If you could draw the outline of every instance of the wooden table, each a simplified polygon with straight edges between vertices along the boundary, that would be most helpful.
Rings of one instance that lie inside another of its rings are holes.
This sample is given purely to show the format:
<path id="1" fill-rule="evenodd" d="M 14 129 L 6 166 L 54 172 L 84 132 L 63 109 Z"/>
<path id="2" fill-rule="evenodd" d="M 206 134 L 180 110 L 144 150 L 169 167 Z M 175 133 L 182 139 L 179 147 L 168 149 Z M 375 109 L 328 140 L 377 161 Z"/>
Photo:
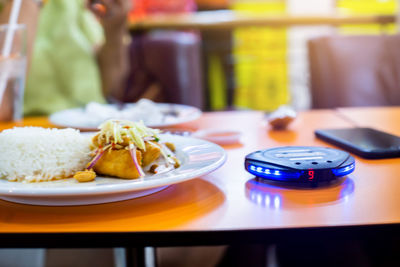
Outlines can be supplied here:
<path id="1" fill-rule="evenodd" d="M 186 14 L 166 14 L 150 15 L 139 18 L 135 18 L 130 21 L 130 30 L 137 30 L 166 29 L 178 29 L 182 30 L 193 29 L 203 30 L 218 29 L 230 29 L 238 27 L 259 26 L 279 27 L 298 26 L 330 25 L 335 26 L 349 24 L 384 24 L 395 23 L 397 17 L 388 15 L 350 16 L 331 15 L 319 16 L 300 16 L 280 15 L 276 16 L 272 15 L 259 15 L 242 12 L 236 12 L 228 10 L 218 10 L 216 11 L 204 11 Z"/>
<path id="2" fill-rule="evenodd" d="M 348 120 L 352 125 L 359 127 L 370 127 L 385 131 L 395 135 L 400 135 L 400 127 L 395 127 L 400 121 L 400 107 L 367 107 L 369 108 L 361 107 L 358 108 L 339 108 L 337 111 L 343 118 Z"/>
<path id="3" fill-rule="evenodd" d="M 318 128 L 341 127 L 352 126 L 348 119 L 334 110 L 301 112 L 295 122 L 285 131 L 272 131 L 265 123 L 262 112 L 226 112 L 206 113 L 199 121 L 184 126 L 198 129 L 215 128 L 240 130 L 243 134 L 240 144 L 225 146 L 228 156 L 227 162 L 221 168 L 210 174 L 172 186 L 161 192 L 137 199 L 100 205 L 68 207 L 48 207 L 24 205 L 0 201 L 0 231 L 1 247 L 83 247 L 160 246 L 216 244 L 300 240 L 304 238 L 353 238 L 376 237 L 389 238 L 398 232 L 400 219 L 400 180 L 398 176 L 400 172 L 400 159 L 366 160 L 356 157 L 357 165 L 355 172 L 342 182 L 333 186 L 315 189 L 300 189 L 280 187 L 256 182 L 253 176 L 244 170 L 243 161 L 246 154 L 259 149 L 289 145 L 305 145 L 330 146 L 315 138 L 313 131 Z M 24 120 L 24 124 L 29 124 L 49 126 L 47 118 Z M 387 127 L 396 133 L 400 133 L 400 123 L 387 121 Z M 370 117 L 372 125 L 380 125 L 382 118 Z M 10 127 L 12 125 L 1 123 L 0 128 Z M 387 109 L 387 113 L 397 112 L 396 109 Z M 368 115 L 370 110 L 366 109 L 364 113 Z"/>

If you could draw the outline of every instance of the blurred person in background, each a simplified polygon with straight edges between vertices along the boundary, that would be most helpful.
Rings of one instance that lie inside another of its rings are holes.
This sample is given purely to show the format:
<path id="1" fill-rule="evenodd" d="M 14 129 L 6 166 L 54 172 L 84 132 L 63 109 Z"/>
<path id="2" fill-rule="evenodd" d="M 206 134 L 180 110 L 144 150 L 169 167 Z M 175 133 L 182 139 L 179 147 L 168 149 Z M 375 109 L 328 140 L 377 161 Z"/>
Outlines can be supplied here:
<path id="1" fill-rule="evenodd" d="M 108 99 L 112 99 L 119 94 L 123 86 L 128 70 L 129 61 L 127 48 L 129 41 L 127 22 L 127 16 L 131 7 L 131 0 L 104 0 L 98 1 L 72 0 L 49 0 L 45 1 L 31 0 L 23 0 L 19 19 L 19 23 L 27 24 L 28 40 L 27 54 L 28 58 L 28 70 L 24 103 L 24 115 L 46 115 L 64 109 L 82 106 L 92 101 L 103 103 Z M 7 23 L 12 1 L 8 0 L 1 0 L 1 9 L 0 23 Z"/>
<path id="2" fill-rule="evenodd" d="M 77 107 L 92 101 L 103 102 L 119 93 L 120 86 L 128 70 L 127 46 L 129 42 L 126 18 L 131 6 L 131 0 L 106 0 L 99 2 L 91 2 L 83 0 L 22 0 L 18 23 L 26 24 L 27 42 L 26 51 L 28 62 L 24 110 L 25 115 L 47 115 L 53 112 L 67 108 Z M 0 254 L 0 266 L 19 266 L 42 267 L 47 263 L 44 249 L 1 249 Z M 13 0 L 0 0 L 0 24 L 8 23 Z M 97 257 L 98 261 L 104 260 L 104 257 Z"/>

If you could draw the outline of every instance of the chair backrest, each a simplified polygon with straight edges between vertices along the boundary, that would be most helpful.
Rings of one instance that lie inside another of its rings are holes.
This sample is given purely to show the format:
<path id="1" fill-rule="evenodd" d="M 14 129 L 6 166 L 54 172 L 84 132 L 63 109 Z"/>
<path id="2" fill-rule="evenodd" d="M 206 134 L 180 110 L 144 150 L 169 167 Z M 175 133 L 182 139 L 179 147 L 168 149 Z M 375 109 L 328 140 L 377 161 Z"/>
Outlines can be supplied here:
<path id="1" fill-rule="evenodd" d="M 201 57 L 200 40 L 197 34 L 189 32 L 162 31 L 142 34 L 133 36 L 131 47 L 131 69 L 125 96 L 123 101 L 128 102 L 136 102 L 151 84 L 156 83 L 160 85 L 164 99 L 161 101 L 172 103 L 191 105 L 203 109 L 204 93 L 202 82 L 202 72 Z"/>
<path id="2" fill-rule="evenodd" d="M 381 36 L 341 36 L 321 37 L 310 40 L 308 44 L 310 71 L 311 92 L 312 98 L 312 108 L 330 108 L 352 106 L 373 106 L 400 105 L 400 36 Z"/>

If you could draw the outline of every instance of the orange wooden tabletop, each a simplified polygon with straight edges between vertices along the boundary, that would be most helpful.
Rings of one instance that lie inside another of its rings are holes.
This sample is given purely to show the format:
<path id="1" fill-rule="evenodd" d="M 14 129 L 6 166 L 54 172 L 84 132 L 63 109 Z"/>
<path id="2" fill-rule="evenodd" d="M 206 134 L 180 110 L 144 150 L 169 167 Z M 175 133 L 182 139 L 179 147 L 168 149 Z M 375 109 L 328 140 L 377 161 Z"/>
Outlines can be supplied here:
<path id="1" fill-rule="evenodd" d="M 0 122 L 0 130 L 3 130 L 8 128 L 17 127 L 31 126 L 50 127 L 54 127 L 49 121 L 47 118 L 48 117 L 29 117 L 31 118 L 26 118 L 20 121 L 16 122 Z"/>
<path id="2" fill-rule="evenodd" d="M 400 135 L 400 127 L 396 126 L 396 122 L 400 122 L 400 107 L 361 107 L 357 108 L 340 108 L 337 110 L 342 117 L 350 122 L 353 126 L 362 127 L 368 127 L 375 128 L 379 130 L 388 132 L 395 135 Z"/>
<path id="3" fill-rule="evenodd" d="M 206 113 L 196 122 L 185 126 L 200 129 L 216 128 L 238 130 L 242 132 L 241 143 L 224 147 L 228 155 L 227 162 L 219 169 L 207 175 L 172 186 L 161 192 L 141 198 L 113 203 L 87 206 L 65 207 L 50 207 L 23 205 L 0 201 L 0 234 L 41 233 L 117 233 L 180 232 L 221 232 L 225 230 L 239 231 L 340 226 L 352 226 L 400 223 L 400 180 L 397 176 L 400 171 L 400 159 L 367 160 L 356 157 L 357 164 L 355 172 L 338 184 L 328 187 L 312 189 L 287 188 L 257 183 L 252 176 L 244 170 L 244 158 L 247 154 L 256 150 L 287 145 L 305 145 L 330 146 L 314 137 L 314 130 L 319 128 L 342 127 L 351 126 L 350 122 L 332 110 L 302 112 L 287 131 L 274 131 L 266 124 L 262 113 L 249 111 L 237 112 L 222 112 Z M 25 119 L 24 124 L 50 126 L 45 118 Z M 400 133 L 400 126 L 396 121 L 388 122 L 387 126 L 395 133 Z M 370 124 L 380 125 L 382 118 L 370 116 Z M 13 126 L 2 122 L 0 129 Z"/>

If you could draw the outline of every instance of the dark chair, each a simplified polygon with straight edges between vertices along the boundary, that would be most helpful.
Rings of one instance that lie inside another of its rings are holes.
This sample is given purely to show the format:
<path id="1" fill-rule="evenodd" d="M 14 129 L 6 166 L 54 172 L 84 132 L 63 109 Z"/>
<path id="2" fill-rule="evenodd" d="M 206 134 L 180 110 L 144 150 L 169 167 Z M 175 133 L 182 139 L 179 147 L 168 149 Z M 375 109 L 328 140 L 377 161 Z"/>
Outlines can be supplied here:
<path id="1" fill-rule="evenodd" d="M 400 105 L 400 36 L 396 35 L 392 36 L 374 36 L 341 36 L 321 37 L 310 40 L 308 44 L 312 101 L 312 108 L 331 108 L 351 106 L 377 106 Z"/>
<path id="2" fill-rule="evenodd" d="M 152 85 L 157 84 L 160 88 L 162 92 L 162 102 L 192 105 L 199 108 L 203 108 L 204 96 L 203 97 L 201 54 L 200 40 L 197 34 L 189 32 L 161 31 L 156 32 L 133 34 L 130 51 L 131 61 L 131 69 L 123 102 L 136 102 Z"/>

